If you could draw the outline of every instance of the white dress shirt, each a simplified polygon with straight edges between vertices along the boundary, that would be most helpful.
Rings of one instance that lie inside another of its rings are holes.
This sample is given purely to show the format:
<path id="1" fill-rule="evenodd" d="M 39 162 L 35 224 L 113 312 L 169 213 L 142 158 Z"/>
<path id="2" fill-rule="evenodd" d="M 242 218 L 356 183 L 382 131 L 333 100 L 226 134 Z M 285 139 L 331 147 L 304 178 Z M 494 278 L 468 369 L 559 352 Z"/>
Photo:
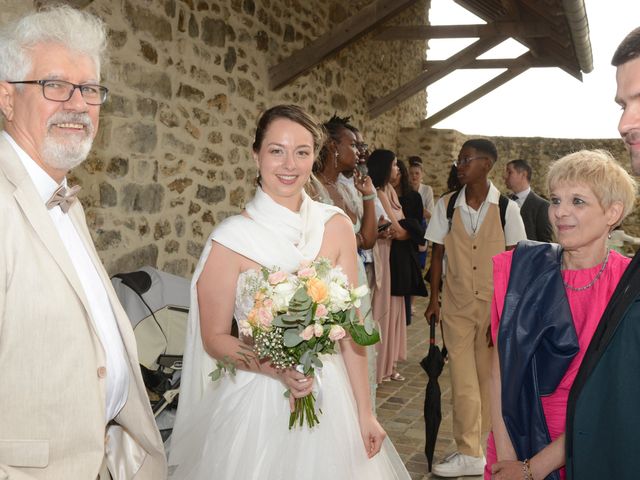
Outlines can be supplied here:
<path id="1" fill-rule="evenodd" d="M 474 226 L 476 231 L 480 228 L 485 217 L 490 203 L 498 205 L 500 193 L 490 181 L 490 187 L 486 198 L 477 211 L 467 205 L 466 200 L 466 186 L 462 188 L 453 208 L 460 209 L 462 222 L 466 231 L 472 237 L 474 233 Z M 449 223 L 446 212 L 447 206 L 444 201 L 445 197 L 441 197 L 438 201 L 427 228 L 425 238 L 429 241 L 444 245 L 444 239 L 449 232 Z M 526 234 L 523 222 L 517 205 L 514 200 L 509 200 L 506 211 L 504 228 L 505 242 L 507 246 L 515 245 L 518 241 L 526 239 Z"/>
<path id="2" fill-rule="evenodd" d="M 521 208 L 524 202 L 531 191 L 531 190 L 530 186 L 524 190 L 520 192 L 516 193 L 514 191 L 514 195 L 518 198 L 514 199 L 520 208 Z"/>
<path id="3" fill-rule="evenodd" d="M 104 285 L 84 243 L 81 239 L 68 214 L 63 213 L 59 205 L 49 210 L 49 214 L 68 253 L 82 286 L 89 305 L 91 319 L 105 352 L 106 364 L 106 422 L 112 420 L 126 403 L 129 385 L 129 372 L 122 338 Z M 34 184 L 45 204 L 59 186 L 4 130 L 2 133 L 14 149 Z M 62 183 L 66 187 L 66 177 Z"/>

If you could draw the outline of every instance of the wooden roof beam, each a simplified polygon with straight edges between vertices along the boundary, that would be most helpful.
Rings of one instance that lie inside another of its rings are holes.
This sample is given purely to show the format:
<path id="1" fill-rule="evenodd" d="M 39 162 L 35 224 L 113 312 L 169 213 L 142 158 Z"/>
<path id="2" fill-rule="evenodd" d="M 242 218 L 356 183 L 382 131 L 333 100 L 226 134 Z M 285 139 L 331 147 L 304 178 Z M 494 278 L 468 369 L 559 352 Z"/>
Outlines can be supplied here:
<path id="1" fill-rule="evenodd" d="M 546 58 L 534 58 L 532 54 L 526 58 L 522 57 L 507 59 L 477 59 L 459 68 L 462 69 L 505 69 L 523 67 L 531 68 L 532 67 L 557 67 L 557 61 Z M 426 70 L 439 67 L 446 61 L 444 60 L 427 60 L 423 62 L 423 68 Z"/>
<path id="2" fill-rule="evenodd" d="M 269 69 L 269 86 L 272 90 L 280 88 L 314 67 L 330 56 L 336 53 L 362 36 L 383 22 L 391 18 L 417 2 L 419 0 L 376 0 L 351 17 L 345 20 L 317 39 L 280 62 Z"/>
<path id="3" fill-rule="evenodd" d="M 503 35 L 507 37 L 515 37 L 530 38 L 547 37 L 552 34 L 550 27 L 547 23 L 541 22 L 526 23 L 520 22 L 495 22 L 488 24 L 462 25 L 437 25 L 395 26 L 383 27 L 373 40 L 387 41 L 400 40 L 417 40 L 459 38 L 482 38 L 493 37 L 497 35 Z"/>
<path id="4" fill-rule="evenodd" d="M 433 83 L 476 59 L 476 58 L 505 40 L 504 35 L 491 38 L 479 39 L 444 62 L 440 67 L 420 73 L 417 77 L 403 85 L 394 91 L 375 101 L 370 105 L 369 112 L 370 116 L 374 118 L 389 110 L 414 95 L 423 90 L 429 85 Z"/>
<path id="5" fill-rule="evenodd" d="M 421 126 L 430 128 L 441 121 L 474 102 L 485 95 L 511 80 L 526 71 L 530 67 L 524 66 L 517 66 L 502 73 L 479 87 L 421 122 Z M 528 52 L 526 55 L 531 56 Z"/>

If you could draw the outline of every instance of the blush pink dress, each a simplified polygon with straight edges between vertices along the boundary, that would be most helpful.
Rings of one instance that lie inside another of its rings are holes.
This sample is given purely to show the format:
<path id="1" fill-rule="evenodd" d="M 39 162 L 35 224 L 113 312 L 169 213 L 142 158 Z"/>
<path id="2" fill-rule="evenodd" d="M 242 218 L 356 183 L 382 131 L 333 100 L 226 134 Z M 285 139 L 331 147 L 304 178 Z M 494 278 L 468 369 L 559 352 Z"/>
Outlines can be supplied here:
<path id="1" fill-rule="evenodd" d="M 586 351 L 611 296 L 630 261 L 630 259 L 612 250 L 606 266 L 599 279 L 590 287 L 584 290 L 578 291 L 565 288 L 578 338 L 580 349 L 572 361 L 555 392 L 541 399 L 551 439 L 555 441 L 565 430 L 566 407 L 570 390 Z M 495 344 L 509 279 L 513 250 L 494 256 L 494 293 L 491 323 L 492 336 Z M 597 274 L 603 264 L 583 270 L 562 270 L 562 276 L 565 283 L 578 288 L 589 284 Z M 496 453 L 493 432 L 488 437 L 485 479 L 491 480 L 491 465 L 496 462 Z M 565 479 L 565 471 L 563 467 L 560 471 L 561 479 Z"/>

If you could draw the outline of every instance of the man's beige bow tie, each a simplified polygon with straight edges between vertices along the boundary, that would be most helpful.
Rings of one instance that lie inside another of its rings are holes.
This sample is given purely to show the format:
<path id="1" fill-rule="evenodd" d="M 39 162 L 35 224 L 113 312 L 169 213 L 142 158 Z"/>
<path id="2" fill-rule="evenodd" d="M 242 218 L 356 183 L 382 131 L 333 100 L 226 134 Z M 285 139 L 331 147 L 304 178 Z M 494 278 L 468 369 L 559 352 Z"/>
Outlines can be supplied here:
<path id="1" fill-rule="evenodd" d="M 58 205 L 64 213 L 67 213 L 73 203 L 76 199 L 77 193 L 81 190 L 80 186 L 76 185 L 68 189 L 62 184 L 53 194 L 46 204 L 47 208 L 51 209 Z"/>

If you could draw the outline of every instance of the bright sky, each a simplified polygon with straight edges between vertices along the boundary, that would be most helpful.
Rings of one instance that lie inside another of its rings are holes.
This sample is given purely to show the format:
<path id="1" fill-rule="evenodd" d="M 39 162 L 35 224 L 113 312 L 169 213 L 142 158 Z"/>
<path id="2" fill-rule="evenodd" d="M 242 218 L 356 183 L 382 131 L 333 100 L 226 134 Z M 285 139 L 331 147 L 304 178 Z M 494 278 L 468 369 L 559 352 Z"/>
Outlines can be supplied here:
<path id="1" fill-rule="evenodd" d="M 583 83 L 558 68 L 537 68 L 529 70 L 437 124 L 435 128 L 455 129 L 463 133 L 499 136 L 537 136 L 553 138 L 618 138 L 617 125 L 621 111 L 613 100 L 615 93 L 615 68 L 610 65 L 611 56 L 622 39 L 634 28 L 640 25 L 640 0 L 585 0 L 590 32 L 594 69 L 590 74 L 583 74 Z M 459 70 L 428 87 L 428 112 L 432 115 L 504 70 Z M 451 0 L 431 0 L 430 20 L 432 25 L 485 23 Z M 432 60 L 446 59 L 476 39 L 430 40 L 428 58 Z M 479 58 L 514 58 L 525 52 L 526 48 L 514 40 L 509 40 Z"/>

